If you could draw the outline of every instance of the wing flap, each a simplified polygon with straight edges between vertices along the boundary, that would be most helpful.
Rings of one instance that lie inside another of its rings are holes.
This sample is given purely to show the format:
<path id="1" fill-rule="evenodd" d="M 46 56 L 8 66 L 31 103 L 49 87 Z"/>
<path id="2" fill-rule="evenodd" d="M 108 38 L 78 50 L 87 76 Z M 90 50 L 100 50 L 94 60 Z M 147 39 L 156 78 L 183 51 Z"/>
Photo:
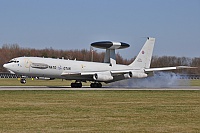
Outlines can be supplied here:
<path id="1" fill-rule="evenodd" d="M 113 70 L 112 69 L 111 74 L 123 74 L 128 73 L 132 70 Z"/>
<path id="2" fill-rule="evenodd" d="M 94 74 L 99 72 L 64 72 L 60 75 L 63 76 L 71 76 L 69 75 L 73 76 L 77 76 L 75 75 L 80 76 L 90 75 L 94 75 Z"/>
<path id="3" fill-rule="evenodd" d="M 64 72 L 60 75 L 63 76 L 68 76 L 73 75 L 73 76 L 77 75 L 81 75 L 81 73 L 79 72 Z"/>

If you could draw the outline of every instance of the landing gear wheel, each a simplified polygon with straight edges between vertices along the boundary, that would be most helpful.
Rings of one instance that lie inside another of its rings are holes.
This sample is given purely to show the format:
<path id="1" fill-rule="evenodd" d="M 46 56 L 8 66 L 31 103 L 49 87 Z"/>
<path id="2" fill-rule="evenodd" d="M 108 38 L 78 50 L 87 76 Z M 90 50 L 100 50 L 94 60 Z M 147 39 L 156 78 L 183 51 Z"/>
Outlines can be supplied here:
<path id="1" fill-rule="evenodd" d="M 82 83 L 71 83 L 71 88 L 82 88 Z"/>
<path id="2" fill-rule="evenodd" d="M 100 83 L 98 83 L 98 87 L 101 88 L 102 88 L 102 84 Z"/>
<path id="3" fill-rule="evenodd" d="M 22 79 L 24 78 L 20 79 L 20 83 L 25 84 L 26 84 L 26 79 Z"/>
<path id="4" fill-rule="evenodd" d="M 100 83 L 91 83 L 90 86 L 92 88 L 101 88 L 102 86 L 102 84 Z"/>

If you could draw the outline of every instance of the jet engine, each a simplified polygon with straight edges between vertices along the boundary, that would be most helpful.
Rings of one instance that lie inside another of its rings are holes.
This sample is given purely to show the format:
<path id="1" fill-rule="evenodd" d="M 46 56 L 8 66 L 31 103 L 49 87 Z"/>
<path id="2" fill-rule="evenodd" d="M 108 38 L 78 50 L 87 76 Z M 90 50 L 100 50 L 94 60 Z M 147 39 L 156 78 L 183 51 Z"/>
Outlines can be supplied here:
<path id="1" fill-rule="evenodd" d="M 130 73 L 124 74 L 124 78 L 146 78 L 148 75 L 146 73 L 138 72 L 130 72 L 132 71 L 128 72 Z"/>
<path id="2" fill-rule="evenodd" d="M 127 79 L 132 78 L 132 73 L 130 72 L 125 74 L 124 73 L 124 78 Z"/>
<path id="3" fill-rule="evenodd" d="M 108 81 L 113 80 L 113 76 L 109 73 L 97 73 L 93 75 L 93 79 L 96 81 Z"/>

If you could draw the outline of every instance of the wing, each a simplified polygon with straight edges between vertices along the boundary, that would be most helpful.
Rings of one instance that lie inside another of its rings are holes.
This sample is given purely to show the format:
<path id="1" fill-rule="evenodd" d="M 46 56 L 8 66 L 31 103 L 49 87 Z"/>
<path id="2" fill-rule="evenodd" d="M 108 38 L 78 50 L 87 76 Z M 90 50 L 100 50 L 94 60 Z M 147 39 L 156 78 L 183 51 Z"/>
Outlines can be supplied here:
<path id="1" fill-rule="evenodd" d="M 195 68 L 197 67 L 181 66 L 177 66 L 175 67 L 169 67 L 157 68 L 139 69 L 131 69 L 115 70 L 111 70 L 105 71 L 107 70 L 101 71 L 87 71 L 81 72 L 83 71 L 71 72 L 73 71 L 68 72 L 64 72 L 60 75 L 63 76 L 64 76 L 69 79 L 77 80 L 92 81 L 98 81 L 108 83 L 117 81 L 129 78 L 144 78 L 148 76 L 150 74 L 155 71 L 162 71 L 171 70 L 191 68 Z"/>
<path id="2" fill-rule="evenodd" d="M 91 71 L 85 72 L 87 71 L 83 72 L 64 72 L 60 75 L 66 77 L 67 79 L 82 80 L 89 81 L 93 81 L 108 82 L 106 83 L 113 82 L 119 80 L 124 79 L 124 74 L 128 73 L 132 70 L 120 70 L 112 71 L 108 71 L 104 70 L 106 71 Z"/>
<path id="3" fill-rule="evenodd" d="M 169 67 L 155 68 L 150 68 L 144 69 L 144 72 L 147 72 L 160 71 L 174 70 L 179 69 L 189 69 L 196 68 L 198 67 L 183 66 L 177 66 L 173 67 Z M 88 71 L 90 72 L 84 71 L 86 72 L 64 72 L 60 75 L 63 76 L 79 76 L 83 75 L 81 76 L 88 75 L 93 75 L 97 73 L 103 73 L 108 72 L 108 71 Z M 134 69 L 136 70 L 132 69 L 127 69 L 123 70 L 113 70 L 109 71 L 113 76 L 114 75 L 125 74 L 130 72 L 131 71 L 141 71 L 138 69 L 139 70 Z"/>

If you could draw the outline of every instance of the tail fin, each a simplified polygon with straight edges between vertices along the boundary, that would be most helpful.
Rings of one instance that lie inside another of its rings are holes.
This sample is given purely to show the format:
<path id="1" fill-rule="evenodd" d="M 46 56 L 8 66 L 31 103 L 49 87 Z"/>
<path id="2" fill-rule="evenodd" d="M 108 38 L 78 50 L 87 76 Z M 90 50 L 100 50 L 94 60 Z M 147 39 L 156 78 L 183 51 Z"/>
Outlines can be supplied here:
<path id="1" fill-rule="evenodd" d="M 148 37 L 147 40 L 139 53 L 136 58 L 129 66 L 133 68 L 150 68 L 150 65 L 153 51 L 155 40 L 155 38 L 152 38 Z"/>

